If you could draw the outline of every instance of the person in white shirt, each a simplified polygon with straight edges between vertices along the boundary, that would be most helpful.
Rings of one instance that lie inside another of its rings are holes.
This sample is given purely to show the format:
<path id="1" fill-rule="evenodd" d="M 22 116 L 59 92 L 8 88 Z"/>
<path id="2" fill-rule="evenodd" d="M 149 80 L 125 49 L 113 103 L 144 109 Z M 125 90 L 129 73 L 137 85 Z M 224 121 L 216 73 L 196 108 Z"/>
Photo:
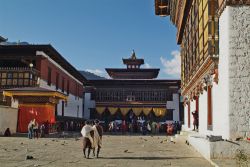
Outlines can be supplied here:
<path id="1" fill-rule="evenodd" d="M 87 147 L 88 149 L 88 153 L 87 158 L 89 158 L 91 148 L 95 147 L 94 146 L 93 140 L 94 132 L 94 128 L 91 126 L 89 121 L 86 121 L 84 126 L 83 127 L 81 131 L 81 133 L 83 137 L 83 153 L 85 158 L 86 158 L 86 154 L 85 153 Z"/>

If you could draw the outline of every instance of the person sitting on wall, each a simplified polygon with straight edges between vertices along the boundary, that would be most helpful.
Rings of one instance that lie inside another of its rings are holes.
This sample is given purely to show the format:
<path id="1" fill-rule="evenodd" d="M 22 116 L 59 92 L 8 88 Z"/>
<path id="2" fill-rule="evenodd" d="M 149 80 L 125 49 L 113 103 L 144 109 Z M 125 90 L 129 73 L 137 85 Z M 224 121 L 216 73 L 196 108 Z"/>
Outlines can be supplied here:
<path id="1" fill-rule="evenodd" d="M 11 135 L 10 129 L 8 128 L 7 128 L 4 133 L 5 138 L 6 137 L 10 137 Z"/>

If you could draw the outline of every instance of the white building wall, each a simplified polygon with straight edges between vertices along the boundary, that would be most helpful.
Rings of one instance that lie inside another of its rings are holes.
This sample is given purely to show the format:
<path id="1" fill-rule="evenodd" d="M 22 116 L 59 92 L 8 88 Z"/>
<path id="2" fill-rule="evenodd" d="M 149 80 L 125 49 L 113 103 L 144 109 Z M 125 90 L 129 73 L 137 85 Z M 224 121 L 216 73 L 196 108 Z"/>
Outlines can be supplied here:
<path id="1" fill-rule="evenodd" d="M 13 108 L 5 106 L 0 106 L 0 135 L 3 135 L 6 129 L 9 128 L 10 128 L 10 132 L 12 133 L 16 133 L 18 112 L 18 109 L 17 108 Z"/>
<path id="2" fill-rule="evenodd" d="M 202 94 L 200 94 L 199 99 L 199 133 L 203 135 L 208 135 L 212 134 L 213 131 L 207 130 L 207 128 L 208 116 L 207 118 L 208 113 L 207 106 L 208 108 L 207 101 L 207 91 L 204 90 Z"/>
<path id="3" fill-rule="evenodd" d="M 180 117 L 180 113 L 179 104 L 180 106 L 179 102 L 180 104 L 179 97 L 180 99 L 179 94 L 173 94 L 173 101 L 167 101 L 167 109 L 173 109 L 173 121 L 177 121 L 181 120 L 179 119 Z"/>
<path id="4" fill-rule="evenodd" d="M 182 127 L 182 130 L 189 131 L 191 131 L 193 128 L 193 120 L 192 111 L 196 110 L 195 109 L 195 101 L 190 101 L 190 127 L 188 127 L 188 105 L 187 103 L 184 107 L 184 123 Z"/>
<path id="5" fill-rule="evenodd" d="M 82 112 L 83 110 L 83 99 L 78 97 L 76 98 L 75 99 L 75 95 L 70 94 L 69 93 L 67 102 L 65 102 L 64 111 L 64 116 L 74 117 L 83 118 Z M 40 87 L 55 91 L 56 91 L 56 89 L 55 85 L 51 84 L 51 86 L 47 85 L 47 82 L 43 80 L 40 80 Z M 57 114 L 60 116 L 62 116 L 62 100 L 60 100 L 57 106 Z M 57 91 L 61 91 L 59 88 Z M 78 107 L 79 105 L 79 111 L 78 109 L 77 105 Z"/>
<path id="6" fill-rule="evenodd" d="M 188 129 L 188 106 L 187 103 L 184 107 L 184 123 L 182 127 L 182 131 L 183 130 L 187 131 Z"/>
<path id="7" fill-rule="evenodd" d="M 193 125 L 193 119 L 194 121 L 192 113 L 193 112 L 196 110 L 196 101 L 194 100 L 190 102 L 190 130 L 193 130 L 194 126 Z"/>
<path id="8" fill-rule="evenodd" d="M 228 30 L 229 24 L 229 12 L 227 7 L 220 17 L 219 24 L 219 47 L 220 45 L 219 52 L 219 62 L 218 66 L 219 78 L 218 86 L 215 82 L 212 88 L 212 97 L 213 101 L 212 103 L 213 109 L 212 107 L 213 113 L 213 135 L 222 135 L 223 139 L 228 139 L 229 137 L 229 55 L 229 28 Z"/>
<path id="9" fill-rule="evenodd" d="M 95 101 L 93 100 L 91 100 L 91 93 L 85 93 L 84 96 L 84 117 L 85 119 L 89 119 L 90 117 L 90 108 L 95 108 Z"/>

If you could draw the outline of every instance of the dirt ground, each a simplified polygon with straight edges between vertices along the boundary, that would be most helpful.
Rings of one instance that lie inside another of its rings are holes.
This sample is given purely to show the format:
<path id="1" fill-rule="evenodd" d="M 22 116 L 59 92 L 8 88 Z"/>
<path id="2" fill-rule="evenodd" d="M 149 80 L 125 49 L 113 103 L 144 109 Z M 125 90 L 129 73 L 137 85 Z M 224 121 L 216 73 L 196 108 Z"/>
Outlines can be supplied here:
<path id="1" fill-rule="evenodd" d="M 103 139 L 103 147 L 100 154 L 100 158 L 94 158 L 91 153 L 90 159 L 84 159 L 81 147 L 81 138 L 49 138 L 29 139 L 22 137 L 0 137 L 0 167 L 30 167 L 47 166 L 84 167 L 91 167 L 89 166 L 98 167 L 164 167 L 168 166 L 201 167 L 207 167 L 212 165 L 190 146 L 185 144 L 185 140 L 180 137 L 175 138 L 173 143 L 170 141 L 170 137 L 162 136 L 117 136 L 105 135 Z M 34 158 L 26 160 L 26 156 L 31 156 Z"/>

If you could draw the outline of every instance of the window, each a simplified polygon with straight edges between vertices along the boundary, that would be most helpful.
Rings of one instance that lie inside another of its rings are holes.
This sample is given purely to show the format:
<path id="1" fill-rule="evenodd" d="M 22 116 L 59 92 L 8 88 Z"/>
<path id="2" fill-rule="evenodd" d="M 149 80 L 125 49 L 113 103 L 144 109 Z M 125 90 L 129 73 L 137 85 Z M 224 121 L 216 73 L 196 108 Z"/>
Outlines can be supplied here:
<path id="1" fill-rule="evenodd" d="M 187 106 L 188 104 L 188 128 L 190 128 L 190 102 L 188 102 Z"/>
<path id="2" fill-rule="evenodd" d="M 77 117 L 79 117 L 79 105 L 77 105 Z"/>
<path id="3" fill-rule="evenodd" d="M 7 85 L 12 85 L 12 80 L 13 76 L 12 73 L 8 73 L 7 76 L 8 77 L 7 81 Z"/>
<path id="4" fill-rule="evenodd" d="M 77 90 L 78 86 L 76 82 L 75 87 L 75 100 L 77 100 L 77 92 L 78 94 Z"/>
<path id="5" fill-rule="evenodd" d="M 58 90 L 59 86 L 59 73 L 56 73 L 56 90 Z"/>
<path id="6" fill-rule="evenodd" d="M 67 80 L 67 95 L 69 95 L 69 92 L 70 84 L 69 80 Z"/>
<path id="7" fill-rule="evenodd" d="M 167 113 L 165 117 L 166 117 L 166 120 L 173 120 L 173 110 L 169 109 L 168 111 L 167 109 Z"/>
<path id="8" fill-rule="evenodd" d="M 62 116 L 64 116 L 64 101 L 62 101 Z"/>
<path id="9" fill-rule="evenodd" d="M 92 96 L 90 98 L 91 100 L 95 100 L 96 96 L 96 94 L 97 93 L 93 92 L 89 95 Z"/>
<path id="10" fill-rule="evenodd" d="M 57 104 L 55 104 L 55 116 L 59 115 L 58 114 Z"/>
<path id="11" fill-rule="evenodd" d="M 47 85 L 49 85 L 50 87 L 51 83 L 51 71 L 52 71 L 50 67 L 48 67 L 48 72 Z"/>
<path id="12" fill-rule="evenodd" d="M 64 92 L 64 86 L 65 88 L 64 81 L 65 80 L 64 77 L 62 77 L 62 92 Z"/>
<path id="13" fill-rule="evenodd" d="M 129 95 L 128 94 L 126 101 L 135 101 L 135 96 Z"/>

